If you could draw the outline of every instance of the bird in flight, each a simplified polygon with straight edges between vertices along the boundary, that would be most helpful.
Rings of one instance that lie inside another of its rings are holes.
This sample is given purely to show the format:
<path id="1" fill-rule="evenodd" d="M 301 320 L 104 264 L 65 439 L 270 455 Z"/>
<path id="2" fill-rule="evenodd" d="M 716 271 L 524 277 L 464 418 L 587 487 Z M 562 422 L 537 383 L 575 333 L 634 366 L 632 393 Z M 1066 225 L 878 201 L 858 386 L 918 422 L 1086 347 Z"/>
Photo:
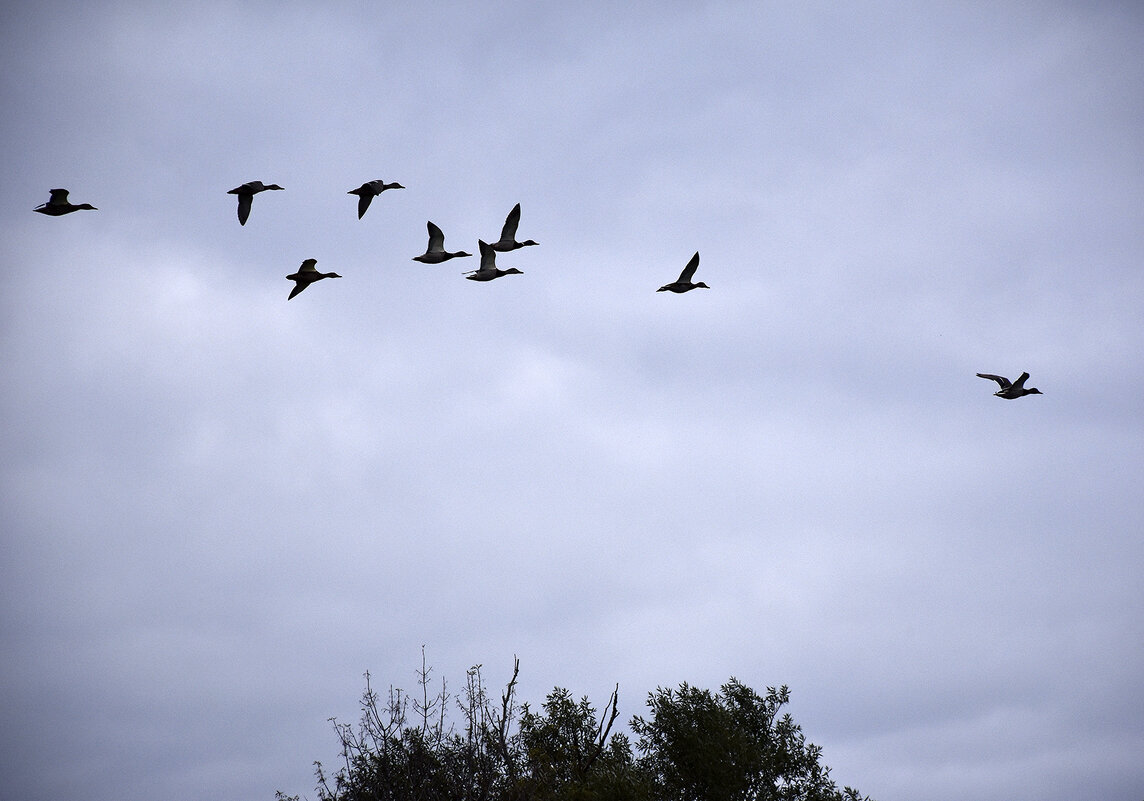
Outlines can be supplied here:
<path id="1" fill-rule="evenodd" d="M 517 268 L 500 269 L 495 266 L 496 251 L 492 245 L 479 240 L 479 247 L 481 255 L 481 263 L 478 269 L 466 274 L 466 279 L 477 281 L 490 281 L 508 274 L 524 274 Z"/>
<path id="2" fill-rule="evenodd" d="M 68 201 L 68 189 L 50 189 L 50 197 L 48 201 L 32 210 L 36 212 L 51 216 L 62 216 L 80 210 L 98 210 L 93 206 L 87 203 L 79 204 L 73 204 Z"/>
<path id="3" fill-rule="evenodd" d="M 381 180 L 376 180 L 364 183 L 360 187 L 346 192 L 349 194 L 354 194 L 359 196 L 358 207 L 358 218 L 361 219 L 370 205 L 374 197 L 387 190 L 394 189 L 402 189 L 406 188 L 397 182 L 391 183 L 386 183 Z"/>
<path id="4" fill-rule="evenodd" d="M 659 288 L 656 292 L 669 291 L 676 293 L 684 293 L 697 288 L 709 288 L 705 283 L 701 282 L 692 283 L 692 279 L 698 267 L 700 259 L 699 252 L 696 252 L 687 264 L 681 273 L 677 281 L 670 283 Z"/>
<path id="5" fill-rule="evenodd" d="M 238 196 L 238 218 L 241 225 L 245 225 L 250 213 L 253 195 L 268 190 L 283 190 L 284 188 L 276 184 L 266 185 L 259 181 L 251 181 L 226 192 Z"/>
<path id="6" fill-rule="evenodd" d="M 995 381 L 1001 388 L 993 395 L 1006 399 L 1014 399 L 1033 394 L 1045 394 L 1036 388 L 1025 388 L 1024 385 L 1030 374 L 1024 371 L 1014 383 L 1007 378 L 999 375 L 976 373 L 977 377 Z"/>
<path id="7" fill-rule="evenodd" d="M 490 245 L 496 252 L 507 252 L 528 246 L 534 246 L 539 244 L 531 239 L 520 242 L 516 241 L 516 232 L 519 224 L 521 212 L 521 207 L 518 202 L 507 216 L 499 240 Z"/>
<path id="8" fill-rule="evenodd" d="M 427 249 L 425 253 L 412 259 L 427 264 L 437 264 L 458 257 L 467 257 L 473 255 L 464 251 L 448 252 L 444 250 L 444 235 L 441 229 L 429 220 L 427 227 L 429 237 Z"/>
<path id="9" fill-rule="evenodd" d="M 311 284 L 326 278 L 342 278 L 339 274 L 333 272 L 323 273 L 316 270 L 316 259 L 311 258 L 303 261 L 299 269 L 296 273 L 286 276 L 287 279 L 295 281 L 295 286 L 288 297 L 288 300 L 293 298 L 304 290 Z"/>

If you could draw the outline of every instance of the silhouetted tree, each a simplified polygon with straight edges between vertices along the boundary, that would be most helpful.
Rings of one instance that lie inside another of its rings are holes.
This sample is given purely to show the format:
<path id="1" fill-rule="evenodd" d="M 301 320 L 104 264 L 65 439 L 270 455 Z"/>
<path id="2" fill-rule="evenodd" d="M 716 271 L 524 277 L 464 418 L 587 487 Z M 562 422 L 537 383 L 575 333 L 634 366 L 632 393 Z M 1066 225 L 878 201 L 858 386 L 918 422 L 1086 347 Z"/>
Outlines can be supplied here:
<path id="1" fill-rule="evenodd" d="M 676 690 L 658 689 L 648 697 L 650 718 L 633 717 L 630 728 L 639 737 L 636 756 L 626 735 L 611 732 L 618 715 L 618 685 L 599 715 L 586 697 L 577 702 L 566 689 L 555 688 L 537 711 L 515 701 L 519 660 L 497 703 L 488 696 L 479 665 L 468 670 L 462 696 L 452 699 L 444 681 L 434 691 L 424 653 L 416 697 L 392 687 L 384 698 L 373 689 L 368 672 L 358 726 L 331 721 L 341 745 L 341 764 L 331 776 L 320 762 L 315 763 L 318 801 L 863 801 L 856 790 L 838 791 L 820 760 L 821 749 L 806 742 L 800 728 L 778 710 L 790 700 L 787 688 L 769 688 L 765 699 L 733 678 L 715 694 L 683 684 Z M 465 719 L 459 730 L 448 720 L 449 701 L 453 700 Z M 300 801 L 279 793 L 277 801 Z"/>
<path id="2" fill-rule="evenodd" d="M 634 717 L 630 727 L 639 737 L 638 748 L 643 756 L 641 761 L 655 785 L 654 797 L 668 801 L 836 801 L 862 798 L 858 792 L 848 787 L 841 793 L 829 778 L 829 769 L 820 763 L 821 748 L 809 743 L 788 713 L 779 717 L 779 710 L 790 701 L 788 687 L 769 688 L 764 698 L 732 677 L 717 695 L 683 684 L 676 690 L 659 688 L 648 696 L 651 718 Z"/>
<path id="3" fill-rule="evenodd" d="M 518 735 L 521 768 L 515 798 L 537 801 L 639 801 L 646 798 L 647 778 L 634 759 L 629 742 L 623 734 L 609 735 L 618 714 L 618 685 L 611 695 L 599 720 L 586 696 L 577 703 L 566 689 L 556 688 L 548 695 L 540 713 L 531 712 L 527 704 L 523 706 Z"/>

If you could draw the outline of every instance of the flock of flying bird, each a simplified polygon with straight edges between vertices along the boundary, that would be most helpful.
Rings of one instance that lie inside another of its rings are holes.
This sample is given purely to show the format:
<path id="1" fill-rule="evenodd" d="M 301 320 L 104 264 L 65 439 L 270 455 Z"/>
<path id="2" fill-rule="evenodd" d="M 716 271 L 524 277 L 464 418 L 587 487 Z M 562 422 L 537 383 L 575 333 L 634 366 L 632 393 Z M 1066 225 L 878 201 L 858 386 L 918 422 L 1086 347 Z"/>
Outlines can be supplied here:
<path id="1" fill-rule="evenodd" d="M 516 241 L 516 233 L 520 220 L 521 208 L 518 202 L 507 216 L 499 240 L 491 244 L 478 240 L 481 259 L 479 268 L 464 274 L 470 280 L 486 282 L 510 274 L 524 274 L 516 268 L 498 269 L 495 264 L 496 254 L 539 244 L 533 240 Z M 430 220 L 427 227 L 429 237 L 426 252 L 412 259 L 427 264 L 439 264 L 454 258 L 472 256 L 464 251 L 448 252 L 444 247 L 444 232 Z M 32 210 L 50 216 L 61 216 L 80 210 L 98 210 L 88 203 L 71 204 L 67 189 L 51 189 L 49 200 Z M 1038 388 L 1025 388 L 1029 373 L 1023 372 L 1015 382 L 1001 375 L 977 373 L 978 377 L 994 381 L 1000 386 L 994 395 L 1004 399 L 1014 399 L 1033 394 L 1043 394 Z M 267 185 L 260 181 L 250 181 L 228 191 L 238 197 L 238 220 L 244 226 L 251 211 L 253 196 L 264 191 L 285 189 L 277 184 Z M 341 278 L 336 272 L 322 273 L 316 269 L 316 258 L 303 261 L 298 271 L 286 277 L 296 283 L 287 300 L 293 298 L 313 283 L 326 278 Z M 362 218 L 375 197 L 388 190 L 405 188 L 402 184 L 374 180 L 346 193 L 358 195 L 358 219 Z M 697 288 L 709 289 L 705 283 L 692 281 L 701 257 L 697 251 L 685 266 L 677 280 L 659 288 L 657 292 L 668 291 L 681 294 Z"/>

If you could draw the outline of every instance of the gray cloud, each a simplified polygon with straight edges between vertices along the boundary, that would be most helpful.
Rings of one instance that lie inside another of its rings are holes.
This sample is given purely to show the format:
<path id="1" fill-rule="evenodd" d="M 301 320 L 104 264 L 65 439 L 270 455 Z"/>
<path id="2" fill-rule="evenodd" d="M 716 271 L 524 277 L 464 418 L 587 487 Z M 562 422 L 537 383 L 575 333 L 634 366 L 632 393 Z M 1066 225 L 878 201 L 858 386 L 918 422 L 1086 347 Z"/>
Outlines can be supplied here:
<path id="1" fill-rule="evenodd" d="M 440 673 L 459 683 L 472 663 L 500 682 L 519 653 L 525 697 L 539 699 L 555 683 L 602 698 L 618 680 L 625 717 L 658 685 L 790 684 L 794 713 L 839 780 L 878 797 L 1126 798 L 1141 786 L 1140 593 L 1141 362 L 1139 13 L 1127 6 L 760 8 L 738 3 L 551 11 L 520 3 L 476 13 L 458 4 L 410 14 L 371 7 L 106 5 L 81 9 L 47 3 L 15 11 L 4 33 L 1 132 L 12 165 L 0 190 L 0 246 L 9 274 L 0 305 L 3 591 L 3 751 L 13 791 L 26 798 L 252 797 L 311 791 L 311 761 L 335 756 L 327 717 L 354 718 L 362 673 L 409 687 L 423 642 Z M 421 266 L 427 218 L 443 226 L 448 246 L 474 252 L 522 202 L 521 235 L 542 245 L 497 257 L 526 274 L 481 286 L 460 279 L 472 259 Z M 973 373 L 1025 371 L 1046 395 L 1008 403 Z M 29 213 L 57 185 L 100 209 L 55 219 Z M 341 274 L 287 303 L 290 274 L 305 257 Z M 657 296 L 696 249 L 710 292 Z M 258 197 L 243 228 L 226 189 L 255 178 L 287 187 Z M 409 187 L 380 197 L 360 222 L 349 189 L 378 177 Z"/>

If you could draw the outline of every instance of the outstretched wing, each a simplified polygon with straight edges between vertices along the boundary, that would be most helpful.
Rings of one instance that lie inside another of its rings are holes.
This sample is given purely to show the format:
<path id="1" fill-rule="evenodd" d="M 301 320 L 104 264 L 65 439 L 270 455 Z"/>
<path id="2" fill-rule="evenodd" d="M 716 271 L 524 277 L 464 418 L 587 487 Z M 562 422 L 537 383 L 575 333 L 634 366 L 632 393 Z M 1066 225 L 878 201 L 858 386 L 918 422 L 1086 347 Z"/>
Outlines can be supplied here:
<path id="1" fill-rule="evenodd" d="M 427 228 L 429 237 L 428 246 L 428 252 L 439 251 L 444 251 L 444 234 L 440 228 L 430 221 L 427 221 Z"/>
<path id="2" fill-rule="evenodd" d="M 487 271 L 496 270 L 495 265 L 496 251 L 492 246 L 480 239 L 478 243 L 481 256 L 480 271 Z"/>
<path id="3" fill-rule="evenodd" d="M 521 207 L 518 202 L 508 215 L 501 232 L 500 241 L 514 241 L 518 227 L 521 213 Z"/>
<path id="4" fill-rule="evenodd" d="M 298 281 L 288 296 L 288 301 L 303 291 L 309 284 L 305 282 Z"/>
<path id="5" fill-rule="evenodd" d="M 699 252 L 696 252 L 680 274 L 678 281 L 680 283 L 690 283 L 696 271 L 699 264 L 700 258 Z"/>
<path id="6" fill-rule="evenodd" d="M 978 373 L 976 377 L 992 380 L 998 383 L 1001 389 L 1005 389 L 1011 386 L 1011 382 L 1006 377 L 990 374 L 984 374 Z"/>
<path id="7" fill-rule="evenodd" d="M 1017 380 L 1013 384 L 1014 387 L 1019 388 L 1023 388 L 1025 382 L 1029 377 L 1029 372 L 1023 372 Z"/>
<path id="8" fill-rule="evenodd" d="M 361 219 L 370 205 L 374 196 L 373 194 L 367 192 L 363 192 L 359 195 L 358 210 L 358 218 Z"/>
<path id="9" fill-rule="evenodd" d="M 251 210 L 253 195 L 246 192 L 238 193 L 238 205 L 237 214 L 241 225 L 245 225 Z"/>

